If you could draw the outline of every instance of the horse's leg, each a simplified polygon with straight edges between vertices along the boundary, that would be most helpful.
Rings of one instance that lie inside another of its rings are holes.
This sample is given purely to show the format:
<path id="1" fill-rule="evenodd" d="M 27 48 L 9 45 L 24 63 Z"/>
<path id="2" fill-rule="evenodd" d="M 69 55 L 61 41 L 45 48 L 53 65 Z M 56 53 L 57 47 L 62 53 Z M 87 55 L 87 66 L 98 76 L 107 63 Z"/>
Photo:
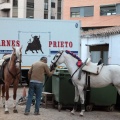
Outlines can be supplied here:
<path id="1" fill-rule="evenodd" d="M 37 53 L 38 53 L 37 49 L 36 52 Z"/>
<path id="2" fill-rule="evenodd" d="M 6 97 L 5 104 L 5 114 L 8 114 L 9 113 L 8 106 L 9 93 L 9 85 L 5 85 L 6 96 L 5 99 Z"/>
<path id="3" fill-rule="evenodd" d="M 16 106 L 17 104 L 16 105 L 16 100 L 17 94 L 16 96 L 18 85 L 14 83 L 13 88 L 13 111 L 14 113 L 18 113 Z"/>
<path id="4" fill-rule="evenodd" d="M 5 108 L 5 85 L 1 85 L 2 93 L 2 97 L 1 95 L 2 99 L 2 103 L 4 108 Z"/>
<path id="5" fill-rule="evenodd" d="M 79 92 L 77 87 L 75 87 L 75 93 L 74 104 L 73 111 L 72 109 L 71 114 L 75 115 L 74 114 L 77 108 L 77 103 L 79 99 Z"/>
<path id="6" fill-rule="evenodd" d="M 42 53 L 43 53 L 42 49 L 40 49 Z"/>
<path id="7" fill-rule="evenodd" d="M 81 109 L 80 116 L 83 116 L 84 110 L 85 112 L 85 107 L 84 103 L 85 103 L 84 95 L 84 91 L 82 86 L 78 86 L 79 93 L 80 97 L 81 105 Z"/>
<path id="8" fill-rule="evenodd" d="M 31 49 L 32 53 L 34 53 L 33 49 L 32 51 Z"/>

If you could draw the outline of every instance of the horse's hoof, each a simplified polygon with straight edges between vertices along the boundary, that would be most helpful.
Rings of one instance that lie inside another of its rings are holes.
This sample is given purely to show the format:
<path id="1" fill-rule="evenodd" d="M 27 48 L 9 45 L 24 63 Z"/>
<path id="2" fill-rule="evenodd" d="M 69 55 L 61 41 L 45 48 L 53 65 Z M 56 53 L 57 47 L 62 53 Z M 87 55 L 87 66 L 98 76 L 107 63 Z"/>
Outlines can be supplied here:
<path id="1" fill-rule="evenodd" d="M 83 117 L 83 113 L 80 113 L 80 116 Z"/>
<path id="2" fill-rule="evenodd" d="M 13 110 L 13 113 L 18 113 L 18 111 L 17 110 Z"/>
<path id="3" fill-rule="evenodd" d="M 72 111 L 71 110 L 71 114 L 74 115 L 74 112 Z"/>
<path id="4" fill-rule="evenodd" d="M 9 114 L 9 111 L 6 111 L 3 113 L 8 114 Z"/>

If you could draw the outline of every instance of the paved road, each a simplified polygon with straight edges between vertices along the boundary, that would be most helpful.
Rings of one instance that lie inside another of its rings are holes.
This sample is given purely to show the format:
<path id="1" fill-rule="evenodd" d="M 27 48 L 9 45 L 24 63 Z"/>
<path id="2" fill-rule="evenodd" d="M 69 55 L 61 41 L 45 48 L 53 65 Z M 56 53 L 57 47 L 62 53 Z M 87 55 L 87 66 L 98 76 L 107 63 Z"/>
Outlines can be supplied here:
<path id="1" fill-rule="evenodd" d="M 120 111 L 108 112 L 100 110 L 101 111 L 97 110 L 90 112 L 85 112 L 84 117 L 80 117 L 78 111 L 73 115 L 70 114 L 70 110 L 67 109 L 61 110 L 61 112 L 58 111 L 57 108 L 55 109 L 48 107 L 47 109 L 42 107 L 41 109 L 40 107 L 40 115 L 37 116 L 33 115 L 34 107 L 33 105 L 31 108 L 31 110 L 30 115 L 26 116 L 24 114 L 25 105 L 19 105 L 17 106 L 18 110 L 19 113 L 13 113 L 12 108 L 12 88 L 10 88 L 10 95 L 9 108 L 9 112 L 11 113 L 7 114 L 4 114 L 4 108 L 3 110 L 1 103 L 0 106 L 0 120 L 120 120 Z M 22 95 L 22 90 L 24 89 L 20 88 L 18 90 L 17 96 L 18 95 L 17 99 L 19 99 Z"/>

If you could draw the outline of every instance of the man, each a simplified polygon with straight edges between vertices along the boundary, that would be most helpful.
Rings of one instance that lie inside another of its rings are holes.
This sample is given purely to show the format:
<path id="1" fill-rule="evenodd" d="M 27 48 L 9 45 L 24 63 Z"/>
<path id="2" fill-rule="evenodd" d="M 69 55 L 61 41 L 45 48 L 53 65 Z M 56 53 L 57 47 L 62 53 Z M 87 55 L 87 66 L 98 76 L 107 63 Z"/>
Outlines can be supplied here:
<path id="1" fill-rule="evenodd" d="M 39 60 L 41 61 L 36 62 L 33 64 L 32 65 L 29 71 L 28 72 L 28 78 L 30 81 L 28 94 L 28 98 L 27 101 L 24 115 L 29 115 L 31 105 L 33 96 L 35 93 L 36 97 L 36 101 L 35 106 L 34 115 L 40 115 L 39 111 L 41 99 L 41 96 L 43 87 L 43 83 L 45 74 L 48 74 L 46 75 L 51 76 L 54 72 L 54 70 L 52 70 L 51 73 L 47 64 L 46 65 L 47 61 L 47 58 L 45 57 L 43 57 Z"/>

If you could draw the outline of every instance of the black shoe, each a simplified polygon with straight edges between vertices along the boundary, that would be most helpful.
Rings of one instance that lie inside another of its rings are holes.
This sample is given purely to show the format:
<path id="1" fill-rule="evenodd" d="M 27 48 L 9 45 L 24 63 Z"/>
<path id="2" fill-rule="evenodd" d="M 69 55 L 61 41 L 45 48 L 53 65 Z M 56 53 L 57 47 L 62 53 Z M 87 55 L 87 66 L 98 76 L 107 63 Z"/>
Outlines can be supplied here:
<path id="1" fill-rule="evenodd" d="M 24 115 L 29 115 L 29 112 L 25 112 Z"/>
<path id="2" fill-rule="evenodd" d="M 40 115 L 40 113 L 38 112 L 34 112 L 34 115 Z"/>

